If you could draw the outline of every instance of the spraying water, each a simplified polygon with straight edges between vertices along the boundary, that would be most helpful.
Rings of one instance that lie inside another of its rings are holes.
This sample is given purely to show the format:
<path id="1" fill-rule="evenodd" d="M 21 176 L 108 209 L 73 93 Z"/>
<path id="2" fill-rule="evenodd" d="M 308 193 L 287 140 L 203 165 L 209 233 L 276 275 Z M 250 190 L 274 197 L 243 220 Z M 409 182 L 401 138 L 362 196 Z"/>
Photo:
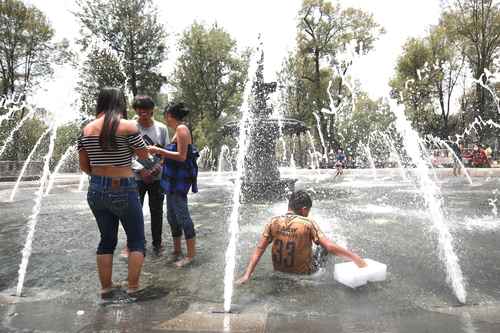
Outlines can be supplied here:
<path id="1" fill-rule="evenodd" d="M 52 130 L 52 127 L 49 127 L 39 138 L 37 142 L 35 144 L 32 150 L 25 161 L 19 175 L 11 193 L 9 201 L 13 201 L 14 198 L 19 186 L 23 176 L 32 158 L 38 147 L 41 143 L 43 138 Z"/>
<path id="2" fill-rule="evenodd" d="M 320 141 L 324 150 L 324 152 L 323 159 L 326 160 L 327 158 L 327 150 L 323 135 L 320 124 L 320 120 L 319 115 L 315 112 L 313 112 L 313 114 L 316 120 L 318 132 L 320 139 Z"/>
<path id="3" fill-rule="evenodd" d="M 25 103 L 20 103 L 19 97 L 16 101 L 15 97 L 2 97 L 0 100 L 0 107 L 9 107 L 8 111 L 4 115 L 0 115 L 0 125 L 2 124 L 4 120 L 8 120 L 15 112 L 21 110 L 25 107 Z M 12 105 L 10 107 L 6 106 L 8 105 Z"/>
<path id="4" fill-rule="evenodd" d="M 0 149 L 0 158 L 6 149 L 8 144 L 12 141 L 16 132 L 22 127 L 25 122 L 33 116 L 35 111 L 34 109 L 30 109 L 30 110 L 26 116 L 20 120 L 13 130 L 12 130 L 7 138 L 4 142 L 3 146 Z"/>
<path id="5" fill-rule="evenodd" d="M 35 204 L 32 210 L 32 214 L 29 218 L 28 226 L 28 232 L 25 244 L 22 253 L 22 258 L 18 273 L 19 276 L 16 291 L 16 296 L 21 297 L 23 286 L 26 272 L 32 250 L 32 244 L 39 213 L 40 212 L 43 195 L 43 191 L 49 175 L 50 171 L 49 167 L 51 158 L 54 150 L 57 131 L 57 127 L 55 124 L 52 129 L 52 133 L 50 139 L 49 148 L 44 160 L 44 166 L 39 188 L 36 193 Z"/>
<path id="6" fill-rule="evenodd" d="M 496 198 L 492 199 L 488 199 L 489 202 L 488 203 L 492 208 L 492 213 L 494 217 L 497 217 L 498 215 L 498 210 L 496 204 L 496 203 L 498 199 Z"/>
<path id="7" fill-rule="evenodd" d="M 279 140 L 282 145 L 283 150 L 283 154 L 282 161 L 286 162 L 287 151 L 286 146 L 286 142 L 284 138 L 283 129 L 283 115 L 279 108 L 273 108 L 273 117 L 277 119 L 279 135 Z"/>
<path id="8" fill-rule="evenodd" d="M 493 89 L 483 82 L 483 78 L 486 73 L 487 80 L 489 75 L 490 77 L 491 75 L 491 74 L 485 67 L 484 71 L 486 71 L 478 78 L 480 79 L 473 79 L 473 83 L 474 82 L 479 85 L 483 88 L 487 90 L 489 92 L 493 99 L 497 108 L 498 113 L 500 113 L 500 98 L 495 94 L 496 93 L 492 90 Z"/>
<path id="9" fill-rule="evenodd" d="M 456 161 L 459 163 L 461 170 L 463 170 L 466 177 L 470 185 L 473 185 L 472 179 L 471 179 L 469 174 L 467 170 L 463 164 L 460 158 L 459 159 L 455 152 L 445 141 L 440 139 L 441 138 L 434 138 L 434 142 L 435 141 L 443 145 L 447 148 L 449 152 L 451 152 L 454 159 Z"/>
<path id="10" fill-rule="evenodd" d="M 244 160 L 247 153 L 249 143 L 247 138 L 251 129 L 251 116 L 249 108 L 249 101 L 253 79 L 247 82 L 244 93 L 244 98 L 241 109 L 242 115 L 239 124 L 238 151 L 237 156 L 236 173 L 232 201 L 232 209 L 229 222 L 229 243 L 225 255 L 224 292 L 224 312 L 230 312 L 231 308 L 234 285 L 234 273 L 236 265 L 236 247 L 239 230 L 239 212 L 242 181 L 244 174 Z M 255 69 L 249 68 L 249 73 L 255 73 Z M 256 64 L 251 64 L 255 67 Z"/>
<path id="11" fill-rule="evenodd" d="M 380 133 L 384 141 L 385 141 L 391 152 L 391 153 L 396 159 L 401 176 L 404 181 L 408 180 L 405 170 L 403 167 L 400 154 L 398 153 L 396 149 L 393 141 L 389 136 L 388 134 L 384 133 Z"/>
<path id="12" fill-rule="evenodd" d="M 221 150 L 219 154 L 218 165 L 217 170 L 220 175 L 223 171 L 226 171 L 225 167 L 225 163 L 226 157 L 229 161 L 229 163 L 228 163 L 231 168 L 231 172 L 232 170 L 232 165 L 231 165 L 229 153 L 230 153 L 229 147 L 226 145 L 222 145 L 221 148 Z"/>
<path id="13" fill-rule="evenodd" d="M 311 151 L 312 149 L 311 158 L 311 168 L 320 170 L 318 169 L 320 168 L 319 161 L 317 158 L 317 152 L 315 148 L 314 139 L 311 134 L 309 130 L 307 132 L 310 143 Z M 314 163 L 316 160 L 316 166 L 315 163 Z"/>
<path id="14" fill-rule="evenodd" d="M 425 162 L 421 157 L 421 151 L 419 143 L 418 133 L 412 128 L 410 123 L 406 118 L 404 112 L 404 106 L 397 105 L 395 101 L 390 100 L 391 108 L 396 117 L 396 128 L 403 139 L 403 143 L 406 151 L 412 161 L 416 166 L 416 173 L 418 177 L 420 190 L 429 210 L 429 216 L 438 235 L 439 248 L 440 258 L 444 263 L 447 275 L 447 280 L 450 284 L 458 300 L 462 303 L 466 303 L 466 292 L 464 279 L 458 258 L 453 248 L 453 238 L 445 222 L 441 206 L 442 202 L 440 191 L 429 175 L 427 166 Z"/>
<path id="15" fill-rule="evenodd" d="M 496 188 L 492 193 L 494 196 L 494 198 L 492 198 L 488 199 L 488 203 L 492 208 L 492 213 L 494 217 L 497 217 L 498 215 L 498 211 L 497 206 L 496 204 L 498 200 L 497 195 L 498 191 Z"/>
<path id="16" fill-rule="evenodd" d="M 372 156 L 371 151 L 368 145 L 367 144 L 363 144 L 363 148 L 364 150 L 370 165 L 370 167 L 372 171 L 372 175 L 375 179 L 377 177 L 376 168 L 373 157 Z"/>
<path id="17" fill-rule="evenodd" d="M 86 178 L 88 177 L 87 174 L 86 174 L 82 172 L 82 175 L 81 173 L 78 189 L 79 192 L 83 191 L 84 183 Z"/>
<path id="18" fill-rule="evenodd" d="M 71 145 L 73 146 L 68 147 L 60 159 L 53 172 L 50 177 L 48 185 L 46 190 L 45 195 L 49 194 L 54 185 L 55 179 L 60 169 L 64 164 L 69 157 L 75 152 L 76 152 L 76 145 Z"/>

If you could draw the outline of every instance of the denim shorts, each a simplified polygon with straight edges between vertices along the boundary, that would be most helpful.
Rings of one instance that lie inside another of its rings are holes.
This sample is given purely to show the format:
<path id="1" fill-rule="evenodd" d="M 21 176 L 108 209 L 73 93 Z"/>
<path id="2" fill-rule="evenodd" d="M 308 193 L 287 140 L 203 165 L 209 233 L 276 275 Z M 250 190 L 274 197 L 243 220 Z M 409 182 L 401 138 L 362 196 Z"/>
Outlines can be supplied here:
<path id="1" fill-rule="evenodd" d="M 117 244 L 118 225 L 120 221 L 127 236 L 127 244 L 129 251 L 137 251 L 145 253 L 144 221 L 142 209 L 139 198 L 136 181 L 133 177 L 127 178 L 120 178 L 101 176 L 91 176 L 87 196 L 87 200 L 90 208 L 96 220 L 100 233 L 100 241 L 97 250 L 97 254 L 113 254 Z"/>

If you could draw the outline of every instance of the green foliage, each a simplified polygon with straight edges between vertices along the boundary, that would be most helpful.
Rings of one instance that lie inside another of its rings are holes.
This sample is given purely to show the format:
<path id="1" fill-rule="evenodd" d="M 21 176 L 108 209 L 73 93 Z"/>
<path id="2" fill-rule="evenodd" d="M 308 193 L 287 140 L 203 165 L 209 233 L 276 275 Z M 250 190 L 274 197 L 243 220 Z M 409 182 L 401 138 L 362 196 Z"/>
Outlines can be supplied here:
<path id="1" fill-rule="evenodd" d="M 7 148 L 1 157 L 2 160 L 16 160 L 20 161 L 26 159 L 37 141 L 42 134 L 47 129 L 47 125 L 41 120 L 37 118 L 33 118 L 27 120 L 20 129 L 14 135 L 12 142 L 8 144 Z M 16 117 L 12 117 L 10 121 L 4 121 L 0 130 L 0 142 L 3 143 L 11 132 L 16 126 L 18 122 Z M 43 145 L 41 145 L 38 150 L 42 150 Z"/>
<path id="2" fill-rule="evenodd" d="M 429 34 L 422 38 L 413 38 L 408 40 L 403 49 L 403 53 L 398 60 L 396 68 L 396 75 L 390 82 L 393 96 L 405 104 L 407 113 L 415 128 L 422 134 L 430 134 L 447 138 L 451 129 L 449 119 L 452 108 L 454 93 L 458 82 L 464 71 L 465 63 L 465 58 L 462 47 L 450 36 L 450 32 L 445 25 L 441 24 L 431 28 Z"/>
<path id="3" fill-rule="evenodd" d="M 54 152 L 51 161 L 51 167 L 54 168 L 68 148 L 72 147 L 76 147 L 77 139 L 81 132 L 81 126 L 77 123 L 70 123 L 65 125 L 58 128 L 57 133 L 55 144 Z M 76 167 L 72 170 L 76 170 L 77 163 L 78 159 L 75 157 L 79 154 L 75 153 L 66 161 L 67 165 L 73 165 Z"/>
<path id="4" fill-rule="evenodd" d="M 472 74 L 475 79 L 480 79 L 484 84 L 488 83 L 485 75 L 483 75 L 486 69 L 492 72 L 498 70 L 498 65 L 496 61 L 500 55 L 500 7 L 497 0 L 456 0 L 451 2 L 447 9 L 442 16 L 442 20 L 450 32 L 450 36 L 462 45 Z M 474 99 L 474 108 L 471 110 L 474 117 L 480 116 L 484 119 L 492 118 L 497 121 L 499 116 L 496 110 L 496 106 L 489 93 L 478 84 L 475 86 Z M 479 140 L 483 136 L 490 136 L 493 134 L 482 130 L 479 134 Z"/>
<path id="5" fill-rule="evenodd" d="M 194 22 L 182 35 L 178 43 L 180 54 L 177 63 L 172 84 L 176 88 L 175 99 L 186 103 L 192 110 L 189 120 L 193 128 L 194 139 L 200 147 L 207 145 L 211 147 L 217 146 L 221 139 L 219 132 L 223 122 L 234 117 L 237 113 L 242 101 L 242 96 L 247 76 L 249 51 L 238 52 L 236 42 L 227 32 L 216 24 L 209 27 Z"/>
<path id="6" fill-rule="evenodd" d="M 288 114 L 306 122 L 310 127 L 316 127 L 316 121 L 312 113 L 316 112 L 319 118 L 321 132 L 325 135 L 326 147 L 328 151 L 333 149 L 339 142 L 333 109 L 343 105 L 345 110 L 352 110 L 351 97 L 351 92 L 344 83 L 353 60 L 344 57 L 353 44 L 355 54 L 365 54 L 373 48 L 373 43 L 383 31 L 370 14 L 354 8 L 342 9 L 338 1 L 332 2 L 321 0 L 305 0 L 299 12 L 299 22 L 297 28 L 297 50 L 295 54 L 290 54 L 285 61 L 282 69 L 278 76 L 278 82 L 281 93 L 281 99 L 288 109 Z M 333 100 L 331 105 L 329 91 Z"/>
<path id="7" fill-rule="evenodd" d="M 394 120 L 394 116 L 388 105 L 381 100 L 375 101 L 371 100 L 366 94 L 360 94 L 357 98 L 354 111 L 347 117 L 339 117 L 337 124 L 337 134 L 339 142 L 339 146 L 344 148 L 348 154 L 355 158 L 360 144 L 366 144 L 370 135 L 375 132 L 383 132 L 387 130 Z"/>
<path id="8" fill-rule="evenodd" d="M 81 71 L 80 80 L 78 84 L 77 90 L 80 94 L 81 98 L 81 105 L 82 111 L 90 115 L 94 115 L 95 106 L 97 95 L 100 89 L 107 86 L 114 87 L 125 88 L 125 77 L 120 68 L 119 60 L 109 51 L 96 49 L 88 54 L 88 56 Z"/>
<path id="9" fill-rule="evenodd" d="M 96 62 L 112 63 L 113 72 L 107 85 L 113 84 L 120 79 L 120 74 L 126 77 L 127 86 L 135 97 L 138 94 L 148 94 L 154 98 L 167 78 L 158 73 L 159 66 L 165 58 L 166 46 L 165 42 L 166 36 L 163 26 L 159 21 L 157 10 L 153 5 L 151 0 L 78 0 L 79 11 L 75 14 L 82 26 L 82 37 L 80 41 L 84 49 L 90 49 L 94 54 L 86 65 L 84 71 L 88 72 L 88 76 L 95 78 L 103 74 L 98 72 L 98 68 L 92 67 Z M 112 52 L 103 50 L 108 47 Z"/>
<path id="10" fill-rule="evenodd" d="M 37 84 L 36 79 L 40 79 L 52 73 L 51 63 L 57 53 L 55 45 L 50 42 L 54 33 L 47 19 L 43 13 L 34 6 L 26 5 L 21 1 L 17 0 L 5 0 L 0 2 L 0 86 L 2 94 L 11 94 L 15 92 L 23 93 Z"/>

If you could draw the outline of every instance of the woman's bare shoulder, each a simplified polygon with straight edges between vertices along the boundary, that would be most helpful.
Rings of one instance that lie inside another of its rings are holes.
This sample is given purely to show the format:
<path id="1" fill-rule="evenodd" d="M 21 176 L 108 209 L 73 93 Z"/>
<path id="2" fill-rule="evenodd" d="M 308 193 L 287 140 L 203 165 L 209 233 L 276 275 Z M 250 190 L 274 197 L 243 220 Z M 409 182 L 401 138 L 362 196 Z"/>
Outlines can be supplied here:
<path id="1" fill-rule="evenodd" d="M 190 135 L 190 131 L 188 127 L 186 125 L 182 124 L 177 127 L 176 132 L 177 133 L 185 135 Z"/>
<path id="2" fill-rule="evenodd" d="M 100 131 L 100 127 L 96 126 L 98 125 L 98 120 L 96 119 L 84 126 L 82 130 L 82 134 L 85 136 L 99 135 Z"/>
<path id="3" fill-rule="evenodd" d="M 128 135 L 133 134 L 138 132 L 137 122 L 134 120 L 121 119 L 119 125 L 117 129 L 117 134 L 120 135 Z"/>

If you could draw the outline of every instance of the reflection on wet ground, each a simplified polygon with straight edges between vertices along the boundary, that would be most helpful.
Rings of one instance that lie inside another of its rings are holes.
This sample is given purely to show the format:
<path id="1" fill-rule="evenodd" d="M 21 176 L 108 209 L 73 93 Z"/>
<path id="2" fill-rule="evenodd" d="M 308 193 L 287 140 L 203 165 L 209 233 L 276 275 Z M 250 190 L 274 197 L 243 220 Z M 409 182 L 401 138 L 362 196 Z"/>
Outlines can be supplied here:
<path id="1" fill-rule="evenodd" d="M 34 191 L 28 186 L 22 187 L 15 202 L 6 202 L 9 192 L 5 183 L 0 189 L 0 332 L 200 332 L 438 332 L 500 332 L 499 240 L 500 218 L 494 216 L 488 202 L 494 190 L 500 187 L 500 178 L 473 178 L 474 186 L 469 186 L 465 179 L 440 179 L 446 218 L 455 239 L 454 245 L 467 281 L 468 303 L 460 307 L 447 283 L 443 266 L 438 257 L 436 239 L 422 200 L 411 181 L 402 181 L 396 174 L 372 180 L 369 173 L 352 173 L 334 179 L 334 174 L 322 171 L 320 182 L 314 171 L 299 171 L 297 188 L 311 189 L 314 199 L 312 215 L 329 236 L 367 257 L 388 264 L 388 280 L 352 290 L 335 282 L 330 269 L 308 277 L 289 276 L 272 272 L 270 254 L 266 252 L 250 284 L 236 289 L 233 300 L 238 314 L 213 313 L 222 308 L 224 253 L 227 242 L 226 230 L 232 187 L 231 182 L 222 180 L 211 174 L 202 174 L 200 181 L 201 193 L 190 196 L 191 210 L 198 234 L 198 258 L 192 266 L 179 270 L 166 263 L 166 257 L 155 257 L 149 250 L 141 283 L 149 287 L 139 303 L 103 306 L 98 304 L 98 283 L 95 268 L 95 247 L 98 239 L 97 228 L 85 201 L 85 193 L 77 191 L 78 179 L 72 187 L 69 182 L 54 188 L 52 193 L 44 199 L 22 298 L 11 297 L 17 281 L 17 271 L 25 236 L 25 227 L 33 202 Z M 271 204 L 244 204 L 241 210 L 241 230 L 238 249 L 238 273 L 243 271 L 265 223 L 272 215 L 284 213 L 286 206 L 285 201 Z M 118 282 L 126 279 L 127 263 L 116 256 L 114 266 L 114 279 Z M 167 251 L 172 250 L 169 229 L 165 223 L 164 236 Z M 124 246 L 124 234 L 121 229 L 118 249 Z M 150 245 L 150 231 L 147 225 L 147 240 Z"/>

